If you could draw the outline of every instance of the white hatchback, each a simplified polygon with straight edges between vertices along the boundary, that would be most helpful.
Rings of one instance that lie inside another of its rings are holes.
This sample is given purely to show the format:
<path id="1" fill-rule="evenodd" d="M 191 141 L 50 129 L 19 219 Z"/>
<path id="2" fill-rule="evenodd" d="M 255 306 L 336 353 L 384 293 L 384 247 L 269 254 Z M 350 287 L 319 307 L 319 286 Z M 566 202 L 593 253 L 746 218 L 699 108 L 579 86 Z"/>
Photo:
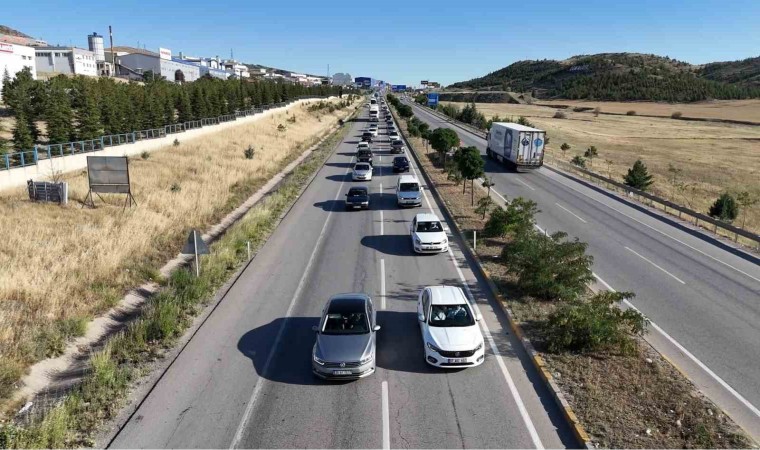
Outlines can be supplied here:
<path id="1" fill-rule="evenodd" d="M 448 240 L 446 232 L 440 220 L 435 214 L 425 213 L 420 213 L 415 216 L 410 227 L 410 234 L 413 248 L 416 253 L 440 253 L 448 251 Z"/>
<path id="2" fill-rule="evenodd" d="M 442 368 L 463 368 L 477 366 L 483 363 L 485 356 L 484 339 L 478 324 L 481 319 L 480 314 L 475 312 L 460 288 L 452 286 L 430 286 L 424 288 L 419 295 L 417 309 L 425 355 L 425 360 L 428 364 Z"/>
<path id="3" fill-rule="evenodd" d="M 373 172 L 371 164 L 363 162 L 355 164 L 353 168 L 352 175 L 352 181 L 370 181 L 372 178 L 372 172 Z"/>

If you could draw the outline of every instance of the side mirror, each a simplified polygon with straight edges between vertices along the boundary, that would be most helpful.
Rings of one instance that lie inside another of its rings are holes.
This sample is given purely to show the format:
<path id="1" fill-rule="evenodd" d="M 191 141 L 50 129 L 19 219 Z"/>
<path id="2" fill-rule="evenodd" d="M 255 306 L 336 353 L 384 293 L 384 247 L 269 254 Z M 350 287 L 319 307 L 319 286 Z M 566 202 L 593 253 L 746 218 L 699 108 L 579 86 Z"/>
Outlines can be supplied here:
<path id="1" fill-rule="evenodd" d="M 317 332 L 319 332 L 319 326 L 315 325 L 316 326 L 312 326 L 312 331 Z"/>
<path id="2" fill-rule="evenodd" d="M 425 321 L 425 317 L 424 314 L 420 313 L 418 315 L 418 321 L 423 322 Z"/>
<path id="3" fill-rule="evenodd" d="M 480 313 L 476 313 L 475 316 L 475 320 L 477 321 L 481 321 L 482 319 L 482 315 Z"/>
<path id="4" fill-rule="evenodd" d="M 381 328 L 381 326 L 380 325 L 376 325 L 373 327 L 373 331 L 375 331 L 375 332 L 380 330 Z"/>

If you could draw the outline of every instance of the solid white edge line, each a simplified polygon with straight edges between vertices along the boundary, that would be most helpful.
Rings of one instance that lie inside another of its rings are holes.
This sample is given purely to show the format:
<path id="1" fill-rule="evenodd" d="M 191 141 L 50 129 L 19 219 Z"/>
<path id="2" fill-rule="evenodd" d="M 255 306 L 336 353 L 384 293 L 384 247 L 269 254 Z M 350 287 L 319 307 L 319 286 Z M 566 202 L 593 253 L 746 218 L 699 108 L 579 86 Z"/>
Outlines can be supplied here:
<path id="1" fill-rule="evenodd" d="M 588 222 L 567 208 L 564 207 L 560 204 L 556 202 L 555 201 L 555 205 L 564 210 L 575 217 L 579 220 L 584 223 L 586 223 Z"/>
<path id="2" fill-rule="evenodd" d="M 660 270 L 681 283 L 681 284 L 685 284 L 686 283 L 671 273 L 655 263 L 647 258 L 628 247 L 626 245 L 624 248 Z"/>
<path id="3" fill-rule="evenodd" d="M 516 177 L 515 179 L 519 182 L 521 183 L 530 189 L 534 191 L 535 191 L 535 188 L 531 186 L 519 178 Z"/>
<path id="4" fill-rule="evenodd" d="M 754 414 L 760 418 L 760 410 L 746 399 L 719 376 L 660 327 L 655 323 L 650 320 L 648 324 L 664 337 L 681 352 L 690 359 L 701 369 L 717 382 L 725 389 L 736 399 L 746 407 Z M 591 274 L 611 292 L 617 292 L 610 285 L 595 273 Z M 623 303 L 628 307 L 636 311 L 641 311 L 628 300 L 623 300 Z"/>
<path id="5" fill-rule="evenodd" d="M 385 260 L 381 258 L 380 263 L 380 279 L 381 301 L 381 307 L 384 311 L 386 308 L 386 293 L 385 270 Z"/>
<path id="6" fill-rule="evenodd" d="M 386 450 L 390 450 L 390 427 L 389 420 L 390 422 L 389 413 L 389 395 L 388 382 L 383 380 L 381 384 L 382 398 L 382 448 Z"/>
<path id="7" fill-rule="evenodd" d="M 289 305 L 269 353 L 262 369 L 256 382 L 245 410 L 229 448 L 233 449 L 238 446 L 242 438 L 251 416 L 257 399 L 264 384 L 265 377 L 267 374 L 269 366 L 281 339 L 288 319 L 304 286 L 307 277 L 315 260 L 315 257 L 326 232 L 333 211 L 329 211 L 327 217 L 318 237 L 315 245 Z M 345 182 L 345 177 L 339 187 L 333 200 L 337 201 L 343 189 Z M 351 169 L 347 169 L 345 173 L 347 175 Z M 350 162 L 353 163 L 354 157 L 353 156 Z"/>

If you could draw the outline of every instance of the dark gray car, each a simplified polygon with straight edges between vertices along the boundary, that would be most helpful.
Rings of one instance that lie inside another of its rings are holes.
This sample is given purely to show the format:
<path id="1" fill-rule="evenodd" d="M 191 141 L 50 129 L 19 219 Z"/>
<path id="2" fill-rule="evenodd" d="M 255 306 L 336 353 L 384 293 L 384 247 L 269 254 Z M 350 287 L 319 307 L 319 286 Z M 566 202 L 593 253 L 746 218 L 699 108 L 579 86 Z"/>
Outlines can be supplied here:
<path id="1" fill-rule="evenodd" d="M 333 296 L 324 307 L 319 325 L 313 328 L 317 335 L 312 354 L 312 370 L 318 377 L 326 379 L 357 379 L 371 375 L 375 370 L 376 333 L 380 328 L 376 322 L 376 314 L 370 297 L 362 293 L 352 293 Z"/>

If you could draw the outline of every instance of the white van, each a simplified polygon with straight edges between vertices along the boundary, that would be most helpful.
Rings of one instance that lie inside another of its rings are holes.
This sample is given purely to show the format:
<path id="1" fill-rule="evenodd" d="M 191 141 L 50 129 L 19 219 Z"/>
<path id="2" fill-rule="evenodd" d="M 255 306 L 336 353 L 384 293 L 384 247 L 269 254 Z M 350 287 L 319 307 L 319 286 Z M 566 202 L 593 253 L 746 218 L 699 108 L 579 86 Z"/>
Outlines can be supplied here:
<path id="1" fill-rule="evenodd" d="M 412 175 L 403 175 L 398 178 L 396 190 L 397 201 L 398 207 L 411 206 L 422 206 L 422 186 L 417 178 Z"/>

